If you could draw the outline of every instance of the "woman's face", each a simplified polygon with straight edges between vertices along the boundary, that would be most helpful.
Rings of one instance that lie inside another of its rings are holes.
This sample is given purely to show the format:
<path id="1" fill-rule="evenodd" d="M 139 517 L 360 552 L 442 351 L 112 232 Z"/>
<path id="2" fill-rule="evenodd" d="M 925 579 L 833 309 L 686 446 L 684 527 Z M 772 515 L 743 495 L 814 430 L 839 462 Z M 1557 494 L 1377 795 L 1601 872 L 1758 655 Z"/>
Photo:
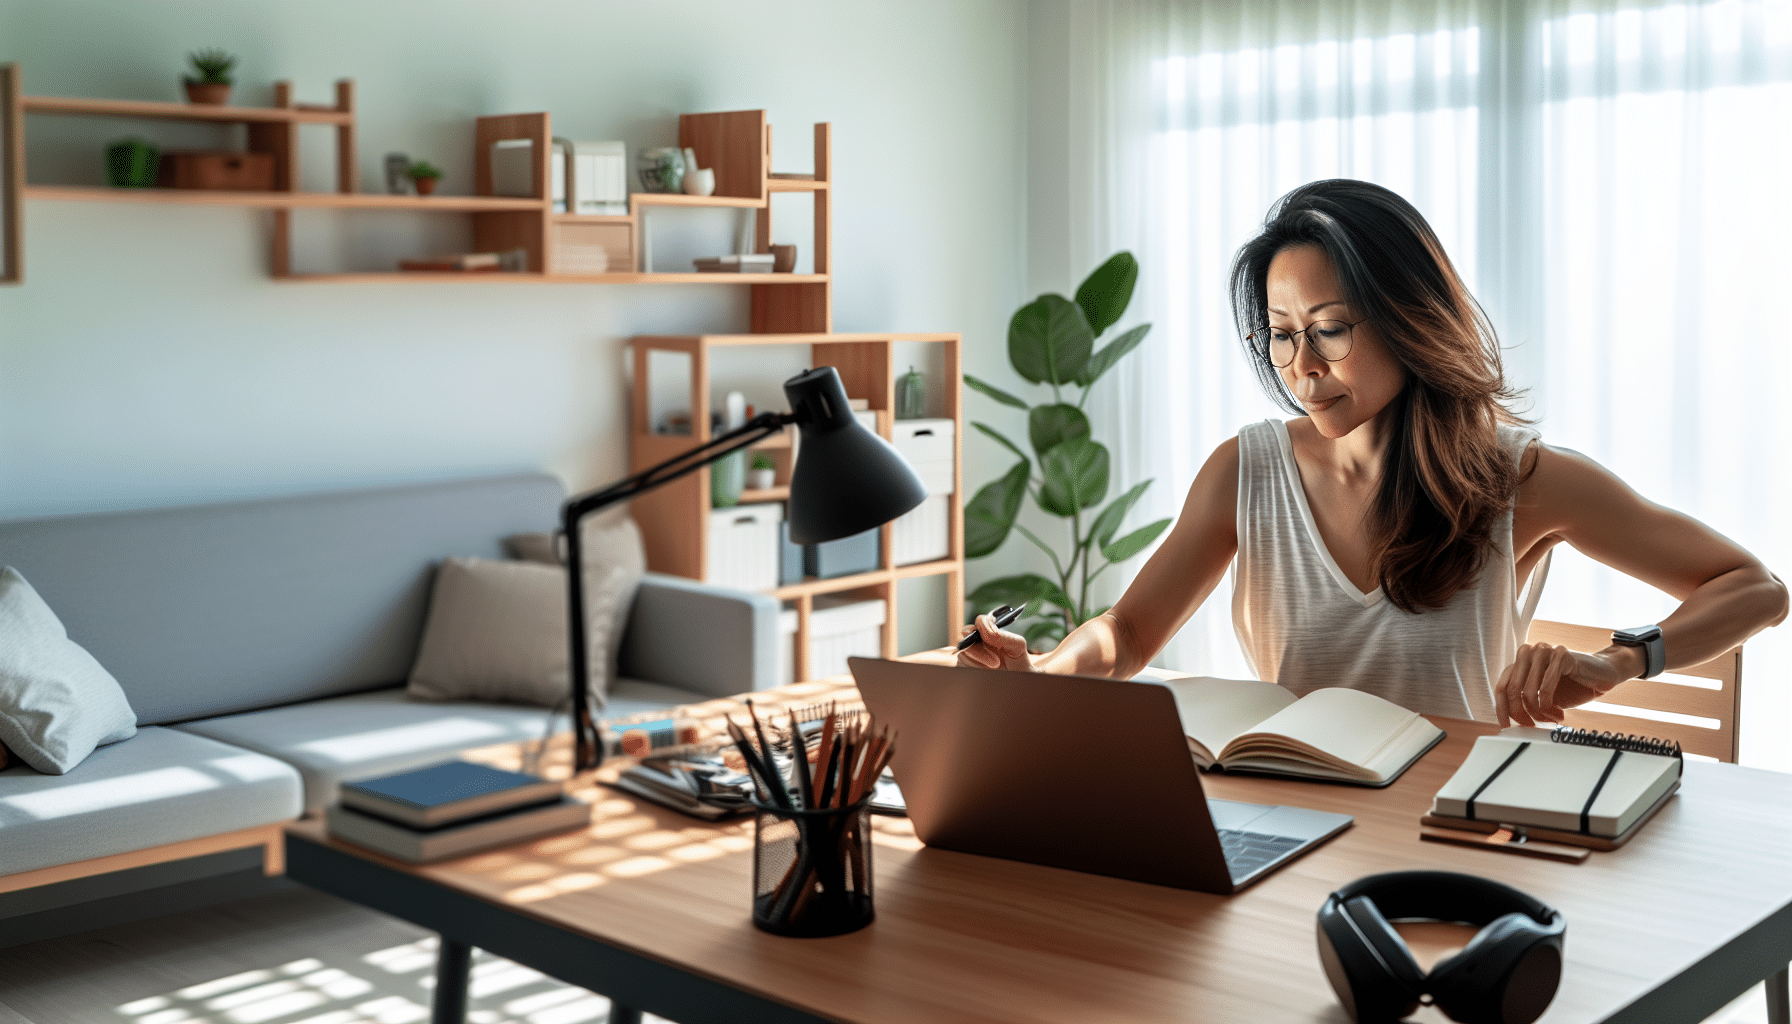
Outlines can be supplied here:
<path id="1" fill-rule="evenodd" d="M 1307 244 L 1284 249 L 1273 257 L 1267 273 L 1266 287 L 1270 327 L 1293 334 L 1323 319 L 1356 324 L 1350 331 L 1351 346 L 1347 355 L 1333 363 L 1316 356 L 1305 335 L 1300 335 L 1292 362 L 1277 371 L 1323 436 L 1335 439 L 1347 435 L 1386 410 L 1404 385 L 1405 371 L 1387 350 L 1372 322 L 1364 320 L 1361 311 L 1348 302 L 1330 257 L 1318 246 Z"/>

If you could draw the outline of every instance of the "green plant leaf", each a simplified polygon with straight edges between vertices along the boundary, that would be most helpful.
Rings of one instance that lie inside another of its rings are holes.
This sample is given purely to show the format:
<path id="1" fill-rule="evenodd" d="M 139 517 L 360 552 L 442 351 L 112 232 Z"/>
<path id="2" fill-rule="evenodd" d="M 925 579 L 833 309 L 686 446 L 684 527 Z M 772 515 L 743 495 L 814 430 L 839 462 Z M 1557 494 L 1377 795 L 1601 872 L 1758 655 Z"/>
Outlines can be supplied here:
<path id="1" fill-rule="evenodd" d="M 1104 446 L 1087 438 L 1074 438 L 1060 443 L 1042 455 L 1040 464 L 1045 481 L 1038 498 L 1041 508 L 1053 514 L 1066 518 L 1099 503 L 1105 498 L 1109 477 L 1109 453 Z"/>
<path id="2" fill-rule="evenodd" d="M 976 428 L 1008 449 L 1020 458 L 1030 467 L 1031 461 L 1029 457 L 1011 441 L 993 428 L 981 422 L 973 421 L 972 426 Z"/>
<path id="3" fill-rule="evenodd" d="M 1090 424 L 1085 414 L 1073 405 L 1058 403 L 1042 405 L 1032 408 L 1029 414 L 1029 434 L 1032 447 L 1041 455 L 1063 441 L 1075 438 L 1087 438 L 1091 432 Z"/>
<path id="4" fill-rule="evenodd" d="M 1022 632 L 1028 642 L 1029 649 L 1035 653 L 1045 653 L 1045 648 L 1042 642 L 1049 639 L 1054 647 L 1063 640 L 1066 634 L 1065 624 L 1061 617 L 1047 617 L 1029 623 Z"/>
<path id="5" fill-rule="evenodd" d="M 1057 294 L 1047 294 L 1019 308 L 1009 324 L 1008 344 L 1011 363 L 1022 377 L 1033 383 L 1067 384 L 1075 381 L 1090 356 L 1095 336 L 1081 309 L 1074 303 Z"/>
<path id="6" fill-rule="evenodd" d="M 1104 547 L 1110 542 L 1127 513 L 1153 481 L 1148 480 L 1132 488 L 1102 511 L 1092 527 L 1091 534 L 1098 547 Z"/>
<path id="7" fill-rule="evenodd" d="M 1051 561 L 1054 569 L 1062 577 L 1064 573 L 1063 565 L 1057 553 L 1048 545 L 1024 526 L 1017 521 L 1013 524 L 1013 529 L 1021 534 L 1046 554 Z"/>
<path id="8" fill-rule="evenodd" d="M 974 613 L 980 614 L 1005 604 L 1011 606 L 1030 605 L 1029 612 L 1044 612 L 1038 603 L 1042 600 L 1057 603 L 1059 598 L 1067 599 L 1059 585 L 1044 576 L 1033 572 L 991 580 L 978 587 L 967 599 Z"/>
<path id="9" fill-rule="evenodd" d="M 1084 367 L 1076 382 L 1086 388 L 1091 386 L 1110 368 L 1139 344 L 1150 330 L 1152 324 L 1142 324 L 1130 329 L 1092 355 Z"/>
<path id="10" fill-rule="evenodd" d="M 966 385 L 1004 404 L 1021 409 L 1029 409 L 1028 403 L 969 374 L 965 374 L 963 378 Z"/>
<path id="11" fill-rule="evenodd" d="M 1025 493 L 1029 472 L 1029 464 L 1022 462 L 1015 465 L 1001 478 L 984 486 L 965 507 L 964 516 L 966 557 L 973 558 L 986 556 L 996 550 L 1005 540 L 1014 522 Z"/>
<path id="12" fill-rule="evenodd" d="M 1122 251 L 1111 257 L 1087 277 L 1077 290 L 1075 298 L 1094 334 L 1098 335 L 1120 319 L 1130 301 L 1138 274 L 1138 263 L 1130 252 Z"/>
<path id="13" fill-rule="evenodd" d="M 1156 539 L 1173 521 L 1167 518 L 1150 524 L 1102 547 L 1102 554 L 1111 563 L 1121 562 L 1136 555 Z"/>

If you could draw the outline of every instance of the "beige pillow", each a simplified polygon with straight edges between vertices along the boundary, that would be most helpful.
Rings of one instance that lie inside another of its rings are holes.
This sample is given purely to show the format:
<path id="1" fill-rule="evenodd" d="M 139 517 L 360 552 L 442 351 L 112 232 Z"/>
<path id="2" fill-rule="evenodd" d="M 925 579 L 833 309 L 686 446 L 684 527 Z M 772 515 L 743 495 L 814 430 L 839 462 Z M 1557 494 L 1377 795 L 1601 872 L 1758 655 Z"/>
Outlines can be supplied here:
<path id="1" fill-rule="evenodd" d="M 432 700 L 494 700 L 554 706 L 570 694 L 566 628 L 566 581 L 558 558 L 555 534 L 537 533 L 506 537 L 505 546 L 522 561 L 448 559 L 440 569 L 420 651 L 408 685 L 411 696 Z M 581 524 L 589 691 L 600 709 L 616 677 L 617 654 L 645 563 L 641 534 L 624 507 L 588 518 Z"/>
<path id="2" fill-rule="evenodd" d="M 427 700 L 488 700 L 553 707 L 569 694 L 565 578 L 560 568 L 524 562 L 450 557 L 438 569 L 425 629 L 408 684 L 409 696 Z"/>

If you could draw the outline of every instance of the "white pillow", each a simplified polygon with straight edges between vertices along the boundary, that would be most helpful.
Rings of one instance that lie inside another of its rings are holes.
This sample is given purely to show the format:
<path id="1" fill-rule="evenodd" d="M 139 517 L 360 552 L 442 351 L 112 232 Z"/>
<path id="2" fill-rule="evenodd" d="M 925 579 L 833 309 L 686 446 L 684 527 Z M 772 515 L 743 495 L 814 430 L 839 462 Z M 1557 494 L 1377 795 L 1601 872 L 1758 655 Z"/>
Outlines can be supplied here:
<path id="1" fill-rule="evenodd" d="M 68 638 L 65 627 L 26 580 L 12 567 L 0 569 L 0 744 L 38 772 L 62 776 L 75 767 L 98 746 L 131 738 L 136 733 L 136 718 L 118 682 L 87 651 Z"/>

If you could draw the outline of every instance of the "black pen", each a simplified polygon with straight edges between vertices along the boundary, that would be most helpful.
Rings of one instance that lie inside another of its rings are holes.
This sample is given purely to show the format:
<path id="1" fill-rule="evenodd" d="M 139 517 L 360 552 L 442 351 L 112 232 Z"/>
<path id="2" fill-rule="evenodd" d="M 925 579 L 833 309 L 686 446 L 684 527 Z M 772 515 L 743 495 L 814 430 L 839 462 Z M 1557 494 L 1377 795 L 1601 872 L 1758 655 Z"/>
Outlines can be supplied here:
<path id="1" fill-rule="evenodd" d="M 1028 606 L 1024 603 L 1016 609 L 1004 605 L 992 611 L 996 624 L 998 628 L 1005 628 L 1017 620 Z M 981 632 L 974 628 L 971 633 L 961 639 L 957 646 L 957 651 L 964 651 L 974 644 L 981 641 Z"/>

